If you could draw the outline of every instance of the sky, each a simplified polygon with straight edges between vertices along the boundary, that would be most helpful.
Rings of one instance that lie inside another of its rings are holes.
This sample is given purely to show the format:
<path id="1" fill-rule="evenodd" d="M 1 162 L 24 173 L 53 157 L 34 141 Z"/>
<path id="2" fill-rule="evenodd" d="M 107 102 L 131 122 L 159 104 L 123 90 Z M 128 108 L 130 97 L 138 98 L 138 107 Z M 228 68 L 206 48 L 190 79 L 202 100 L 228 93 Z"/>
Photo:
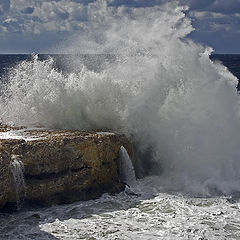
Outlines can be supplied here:
<path id="1" fill-rule="evenodd" d="M 0 53 L 47 53 L 57 45 L 69 38 L 69 36 L 79 34 L 88 20 L 90 21 L 87 15 L 88 4 L 92 4 L 95 0 L 0 0 Z M 192 19 L 192 23 L 195 30 L 188 36 L 194 40 L 213 47 L 216 53 L 240 53 L 240 0 L 178 0 L 183 4 L 189 5 L 189 10 L 185 13 Z M 145 7 L 154 6 L 165 0 L 108 0 L 109 5 L 116 7 L 124 5 L 131 7 Z"/>

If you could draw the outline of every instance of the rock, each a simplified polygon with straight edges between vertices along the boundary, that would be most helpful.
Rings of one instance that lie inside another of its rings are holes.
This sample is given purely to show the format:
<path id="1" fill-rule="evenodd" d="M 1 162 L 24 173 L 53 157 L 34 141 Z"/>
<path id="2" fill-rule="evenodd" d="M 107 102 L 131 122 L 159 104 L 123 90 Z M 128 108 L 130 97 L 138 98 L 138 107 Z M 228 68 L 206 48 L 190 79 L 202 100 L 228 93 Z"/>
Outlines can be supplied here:
<path id="1" fill-rule="evenodd" d="M 33 204 L 38 204 L 46 206 L 64 203 L 69 203 L 80 200 L 87 200 L 99 197 L 104 193 L 115 193 L 123 190 L 124 186 L 119 179 L 117 163 L 120 147 L 123 145 L 131 154 L 131 144 L 124 135 L 109 133 L 104 133 L 64 130 L 66 131 L 37 129 L 33 130 L 21 129 L 15 129 L 4 127 L 4 131 L 0 132 L 0 208 L 7 204 L 17 203 L 15 187 L 10 169 L 10 165 L 13 159 L 17 159 L 23 163 L 25 170 L 25 174 L 26 191 L 25 202 Z"/>
<path id="2" fill-rule="evenodd" d="M 1 144 L 0 146 L 0 208 L 2 208 L 8 200 L 9 195 L 11 187 L 11 180 L 9 172 L 9 165 L 10 159 L 9 154 L 3 151 L 1 151 Z"/>
<path id="3" fill-rule="evenodd" d="M 39 214 L 37 213 L 34 214 L 30 217 L 34 218 L 39 219 L 41 218 Z"/>

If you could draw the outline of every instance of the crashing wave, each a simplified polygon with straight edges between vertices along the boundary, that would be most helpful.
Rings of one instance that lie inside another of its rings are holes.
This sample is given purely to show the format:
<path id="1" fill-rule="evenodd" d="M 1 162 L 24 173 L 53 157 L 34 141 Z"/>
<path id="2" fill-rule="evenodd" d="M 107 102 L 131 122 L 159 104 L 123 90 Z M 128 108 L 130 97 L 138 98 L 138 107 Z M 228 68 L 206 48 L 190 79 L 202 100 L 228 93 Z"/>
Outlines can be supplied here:
<path id="1" fill-rule="evenodd" d="M 116 8 L 107 5 L 107 1 L 100 0 L 89 4 L 88 12 L 90 21 L 86 26 L 85 30 L 78 38 L 70 39 L 64 51 L 68 53 L 87 53 L 108 54 L 116 56 L 114 61 L 104 61 L 102 69 L 98 71 L 90 70 L 76 56 L 72 56 L 72 63 L 76 69 L 73 74 L 65 74 L 56 70 L 53 65 L 53 58 L 41 62 L 35 56 L 32 61 L 24 61 L 9 73 L 9 82 L 5 87 L 5 91 L 0 102 L 0 115 L 3 122 L 12 124 L 29 126 L 38 125 L 50 128 L 93 129 L 97 130 L 102 129 L 114 131 L 120 131 L 132 137 L 138 145 L 142 152 L 150 151 L 151 160 L 147 155 L 144 159 L 144 166 L 150 167 L 150 162 L 154 162 L 161 170 L 161 184 L 181 191 L 207 195 L 214 189 L 225 194 L 240 190 L 240 172 L 239 145 L 240 139 L 239 98 L 236 93 L 235 88 L 237 79 L 223 66 L 213 62 L 209 59 L 210 49 L 195 43 L 186 36 L 193 30 L 190 19 L 185 15 L 186 7 L 178 5 L 176 1 L 171 1 L 166 4 L 144 8 L 131 8 L 120 6 Z"/>

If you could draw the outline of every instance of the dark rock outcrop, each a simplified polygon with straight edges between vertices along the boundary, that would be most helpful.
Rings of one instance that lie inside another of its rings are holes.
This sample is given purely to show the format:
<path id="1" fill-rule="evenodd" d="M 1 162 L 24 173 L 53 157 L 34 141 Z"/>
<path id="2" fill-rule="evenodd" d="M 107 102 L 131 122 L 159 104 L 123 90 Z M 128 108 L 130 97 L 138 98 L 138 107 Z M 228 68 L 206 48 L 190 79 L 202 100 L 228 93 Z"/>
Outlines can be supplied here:
<path id="1" fill-rule="evenodd" d="M 0 208 L 7 204 L 17 203 L 15 187 L 10 169 L 11 162 L 16 158 L 23 163 L 25 170 L 25 174 L 26 191 L 25 202 L 43 205 L 49 205 L 74 202 L 75 201 L 93 199 L 98 197 L 107 192 L 112 193 L 119 192 L 124 189 L 124 185 L 120 182 L 118 172 L 117 163 L 117 159 L 119 155 L 119 150 L 122 145 L 131 153 L 131 145 L 124 135 L 109 133 L 86 132 L 80 131 L 37 130 L 28 130 L 24 129 L 12 130 L 5 126 L 0 129 Z"/>

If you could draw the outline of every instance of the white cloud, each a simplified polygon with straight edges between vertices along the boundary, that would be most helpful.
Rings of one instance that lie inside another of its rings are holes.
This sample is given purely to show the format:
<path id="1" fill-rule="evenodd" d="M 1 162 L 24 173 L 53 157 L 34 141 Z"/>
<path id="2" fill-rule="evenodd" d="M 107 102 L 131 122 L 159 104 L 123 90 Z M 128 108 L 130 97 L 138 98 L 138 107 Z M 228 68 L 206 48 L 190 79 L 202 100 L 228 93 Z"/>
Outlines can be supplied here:
<path id="1" fill-rule="evenodd" d="M 215 30 L 216 31 L 224 31 L 228 32 L 231 31 L 231 25 L 229 24 L 223 24 L 215 23 L 211 23 L 210 25 L 211 29 Z"/>
<path id="2" fill-rule="evenodd" d="M 93 0 L 36 0 L 10 0 L 1 0 L 0 5 L 0 13 L 5 12 L 0 18 L 0 26 L 4 27 L 5 31 L 3 32 L 15 32 L 39 34 L 46 31 L 57 32 L 67 31 L 74 32 L 84 29 L 88 21 L 94 21 L 94 15 L 98 14 L 103 15 L 103 13 L 98 13 L 96 9 L 91 8 Z M 189 16 L 199 21 L 208 21 L 214 24 L 216 19 L 223 20 L 229 18 L 229 14 L 225 14 L 224 11 L 216 11 L 213 9 L 219 9 L 221 6 L 231 10 L 233 7 L 229 5 L 230 1 L 235 7 L 234 1 L 230 0 L 226 3 L 228 1 L 218 0 L 205 0 L 197 2 L 194 0 L 180 0 L 191 5 L 194 10 L 190 9 Z M 127 1 L 123 0 L 109 0 L 108 2 L 113 5 L 118 5 L 116 6 L 127 4 L 130 6 L 145 6 L 158 4 L 165 0 L 131 0 Z M 234 13 L 231 17 L 239 18 L 239 13 Z M 240 2 L 240 0 L 236 0 L 235 1 Z"/>
<path id="3" fill-rule="evenodd" d="M 187 3 L 185 4 L 189 5 L 192 10 L 200 11 L 204 11 L 217 12 L 225 14 L 230 14 L 239 13 L 240 11 L 240 0 L 179 0 L 183 3 Z"/>
<path id="4" fill-rule="evenodd" d="M 26 36 L 30 34 L 38 36 L 46 36 L 50 34 L 55 34 L 57 40 L 60 33 L 61 34 L 69 33 L 67 35 L 73 35 L 87 28 L 88 24 L 104 17 L 110 9 L 100 8 L 94 5 L 96 0 L 0 0 L 0 35 L 3 36 L 14 34 L 24 35 Z M 195 0 L 179 0 L 180 2 L 190 4 L 190 9 L 188 14 L 193 20 L 194 26 L 198 32 L 237 31 L 236 29 L 240 29 L 240 15 L 238 9 L 240 9 L 240 0 L 203 0 L 199 1 Z M 122 11 L 122 15 L 127 14 L 128 9 L 123 6 L 126 5 L 133 7 L 153 6 L 170 1 L 164 0 L 98 0 L 106 3 L 107 2 L 113 6 L 120 6 L 118 12 Z"/>
<path id="5" fill-rule="evenodd" d="M 1 15 L 8 11 L 10 7 L 10 1 L 8 0 L 1 0 L 0 3 L 0 15 Z"/>
<path id="6" fill-rule="evenodd" d="M 31 32 L 35 34 L 39 34 L 43 31 L 77 31 L 80 27 L 82 22 L 87 20 L 86 12 L 87 8 L 85 4 L 80 3 L 76 1 L 69 1 L 65 0 L 55 1 L 25 0 L 11 1 L 11 5 L 8 0 L 1 0 L 0 7 L 0 11 L 5 12 L 0 18 L 0 25 L 4 26 L 6 31 L 10 32 L 16 32 L 16 31 L 28 33 Z M 16 25 L 13 27 L 13 23 Z"/>
<path id="7" fill-rule="evenodd" d="M 190 11 L 190 16 L 195 18 L 202 19 L 206 18 L 221 19 L 228 18 L 229 16 L 229 15 L 217 12 L 205 11 Z"/>
<path id="8" fill-rule="evenodd" d="M 238 31 L 236 30 L 240 28 L 239 14 L 237 13 L 231 14 L 227 14 L 219 12 L 211 11 L 204 11 L 190 10 L 188 14 L 194 20 L 193 22 L 194 26 L 198 32 L 214 32 L 218 31 L 227 32 L 236 32 Z"/>

